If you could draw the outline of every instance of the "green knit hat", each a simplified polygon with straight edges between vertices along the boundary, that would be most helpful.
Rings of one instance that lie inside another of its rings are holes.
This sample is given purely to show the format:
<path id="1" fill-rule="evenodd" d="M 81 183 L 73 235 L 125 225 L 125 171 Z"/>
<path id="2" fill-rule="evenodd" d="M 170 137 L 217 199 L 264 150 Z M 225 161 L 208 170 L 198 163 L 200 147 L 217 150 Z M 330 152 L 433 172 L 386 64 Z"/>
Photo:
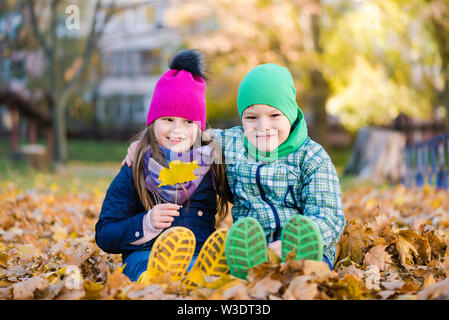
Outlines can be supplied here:
<path id="1" fill-rule="evenodd" d="M 281 111 L 287 118 L 292 126 L 288 138 L 276 149 L 270 152 L 264 152 L 259 150 L 244 137 L 244 144 L 249 153 L 254 159 L 266 162 L 274 161 L 295 151 L 304 143 L 308 136 L 307 125 L 303 114 L 296 102 L 296 92 L 291 74 L 287 68 L 270 63 L 257 66 L 249 72 L 240 83 L 238 91 L 237 104 L 240 117 L 246 108 L 252 105 L 259 104 L 269 105 Z"/>
<path id="2" fill-rule="evenodd" d="M 265 104 L 276 108 L 282 112 L 289 120 L 291 125 L 295 121 L 302 112 L 299 108 L 296 102 L 296 91 L 294 87 L 293 79 L 288 69 L 272 63 L 257 66 L 248 73 L 241 82 L 238 91 L 237 105 L 240 117 L 245 109 L 250 106 L 256 104 Z"/>

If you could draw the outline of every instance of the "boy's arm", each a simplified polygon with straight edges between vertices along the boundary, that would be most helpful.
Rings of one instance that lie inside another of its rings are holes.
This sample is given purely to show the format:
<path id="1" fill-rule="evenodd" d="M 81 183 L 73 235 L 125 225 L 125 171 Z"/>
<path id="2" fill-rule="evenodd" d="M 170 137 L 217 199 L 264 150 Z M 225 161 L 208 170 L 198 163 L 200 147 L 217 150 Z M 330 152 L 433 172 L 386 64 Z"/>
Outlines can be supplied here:
<path id="1" fill-rule="evenodd" d="M 323 241 L 324 252 L 329 248 L 336 245 L 345 227 L 345 219 L 342 205 L 342 201 L 339 180 L 337 173 L 331 160 L 327 155 L 314 169 L 304 173 L 303 178 L 302 199 L 301 204 L 304 215 L 312 219 L 320 229 Z M 327 257 L 332 260 L 336 257 Z"/>
<path id="2" fill-rule="evenodd" d="M 204 131 L 205 136 L 206 135 L 212 136 L 215 140 L 217 140 L 223 147 L 224 131 L 226 130 L 220 129 L 209 128 Z"/>
<path id="3" fill-rule="evenodd" d="M 132 169 L 125 166 L 120 169 L 119 174 L 115 177 L 107 191 L 101 210 L 98 222 L 95 227 L 95 239 L 98 246 L 103 250 L 109 253 L 122 253 L 127 250 L 134 250 L 138 248 L 142 248 L 142 246 L 130 244 L 144 236 L 143 222 L 146 211 L 141 202 L 135 189 L 132 177 Z"/>

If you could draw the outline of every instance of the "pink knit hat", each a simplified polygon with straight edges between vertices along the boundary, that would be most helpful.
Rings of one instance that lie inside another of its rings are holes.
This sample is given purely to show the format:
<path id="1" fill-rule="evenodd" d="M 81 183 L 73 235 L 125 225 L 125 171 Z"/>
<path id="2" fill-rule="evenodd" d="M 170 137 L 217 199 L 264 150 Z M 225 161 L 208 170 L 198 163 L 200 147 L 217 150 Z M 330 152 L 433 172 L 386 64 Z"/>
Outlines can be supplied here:
<path id="1" fill-rule="evenodd" d="M 201 77 L 184 70 L 172 69 L 163 74 L 157 83 L 151 101 L 146 123 L 149 125 L 155 120 L 161 117 L 165 117 L 172 116 L 185 118 L 194 122 L 199 125 L 203 132 L 205 128 L 206 118 L 206 103 L 205 99 L 206 85 L 206 81 Z"/>

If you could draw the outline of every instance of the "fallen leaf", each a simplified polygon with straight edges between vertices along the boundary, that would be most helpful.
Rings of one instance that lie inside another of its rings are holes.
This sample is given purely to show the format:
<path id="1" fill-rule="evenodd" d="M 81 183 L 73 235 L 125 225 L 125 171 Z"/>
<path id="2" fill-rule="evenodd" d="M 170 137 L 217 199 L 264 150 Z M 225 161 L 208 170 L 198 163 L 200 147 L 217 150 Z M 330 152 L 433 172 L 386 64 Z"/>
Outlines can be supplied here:
<path id="1" fill-rule="evenodd" d="M 397 239 L 394 241 L 395 245 L 395 247 L 399 255 L 401 265 L 407 269 L 410 269 L 411 265 L 415 264 L 414 263 L 414 257 L 418 257 L 418 252 L 411 241 L 407 238 L 401 235 L 399 235 Z"/>
<path id="2" fill-rule="evenodd" d="M 369 236 L 366 234 L 364 226 L 358 223 L 353 222 L 349 222 L 344 231 L 339 241 L 340 247 L 340 259 L 349 255 L 350 259 L 356 263 L 361 263 L 363 259 L 363 253 L 369 242 Z"/>
<path id="3" fill-rule="evenodd" d="M 381 291 L 377 293 L 381 298 L 383 300 L 385 300 L 392 296 L 397 292 L 393 290 L 383 290 L 385 291 Z"/>
<path id="4" fill-rule="evenodd" d="M 436 283 L 436 282 L 432 274 L 426 274 L 425 277 L 424 281 L 422 285 L 423 288 L 425 288 L 432 285 Z"/>
<path id="5" fill-rule="evenodd" d="M 41 254 L 41 250 L 39 248 L 32 244 L 20 244 L 22 245 L 17 245 L 17 253 L 20 258 L 25 261 L 33 260 L 32 259 L 33 257 L 38 256 Z"/>
<path id="6" fill-rule="evenodd" d="M 3 252 L 0 252 L 0 266 L 5 267 L 7 266 L 8 261 L 10 258 L 10 256 Z"/>
<path id="7" fill-rule="evenodd" d="M 123 271 L 124 265 L 122 268 L 118 268 L 116 269 L 111 273 L 108 272 L 106 284 L 106 290 L 108 294 L 112 297 L 117 297 L 121 290 L 132 284 L 130 279 L 124 274 L 123 275 Z"/>
<path id="8" fill-rule="evenodd" d="M 363 271 L 359 269 L 354 265 L 350 265 L 350 266 L 343 269 L 338 272 L 338 274 L 340 278 L 344 278 L 345 275 L 350 274 L 357 276 L 359 278 L 363 278 L 364 273 L 363 272 Z"/>
<path id="9" fill-rule="evenodd" d="M 83 282 L 83 285 L 85 293 L 83 299 L 93 300 L 100 299 L 102 296 L 102 291 L 104 287 L 102 284 L 93 282 L 89 280 Z"/>
<path id="10" fill-rule="evenodd" d="M 365 255 L 363 262 L 363 265 L 367 266 L 374 265 L 378 267 L 382 272 L 383 270 L 384 272 L 386 263 L 390 261 L 390 254 L 385 251 L 385 248 L 388 246 L 382 245 L 377 245 L 369 250 Z"/>
<path id="11" fill-rule="evenodd" d="M 400 279 L 396 279 L 396 280 L 385 281 L 381 282 L 381 286 L 388 290 L 396 290 L 402 288 L 403 284 L 404 286 L 404 281 Z"/>
<path id="12" fill-rule="evenodd" d="M 332 273 L 330 269 L 328 264 L 322 261 L 308 260 L 302 260 L 304 264 L 303 269 L 304 276 L 305 275 L 309 275 L 313 277 L 315 279 L 319 281 L 320 279 L 325 278 L 331 275 Z"/>
<path id="13" fill-rule="evenodd" d="M 12 286 L 9 286 L 5 288 L 0 287 L 0 299 L 4 300 L 11 299 L 12 297 Z"/>
<path id="14" fill-rule="evenodd" d="M 362 300 L 366 298 L 364 294 L 366 289 L 364 284 L 362 280 L 356 276 L 351 274 L 346 274 L 344 278 L 340 280 L 331 287 L 332 291 L 333 297 L 337 299 L 347 299 Z"/>
<path id="15" fill-rule="evenodd" d="M 256 299 L 267 299 L 268 295 L 278 293 L 279 289 L 283 286 L 282 285 L 281 281 L 272 279 L 271 277 L 267 276 L 261 280 L 257 281 L 249 286 L 248 293 L 248 295 Z"/>
<path id="16" fill-rule="evenodd" d="M 420 285 L 418 284 L 414 281 L 407 279 L 404 283 L 400 290 L 401 293 L 413 293 L 417 292 L 420 288 Z"/>
<path id="17" fill-rule="evenodd" d="M 273 249 L 269 248 L 268 249 L 268 254 L 269 262 L 274 265 L 279 264 L 281 262 L 281 258 Z"/>
<path id="18" fill-rule="evenodd" d="M 234 280 L 227 283 L 216 290 L 213 293 L 210 297 L 211 300 L 232 299 L 240 299 L 238 298 L 245 299 L 246 296 L 247 298 L 247 288 L 244 281 L 240 279 L 234 279 Z"/>
<path id="19" fill-rule="evenodd" d="M 380 290 L 380 270 L 378 266 L 376 265 L 371 265 L 364 271 L 365 283 L 367 289 L 371 289 Z"/>
<path id="20" fill-rule="evenodd" d="M 437 234 L 435 230 L 429 230 L 422 235 L 427 239 L 431 249 L 431 253 L 433 258 L 439 258 L 445 255 L 445 253 L 448 247 L 447 240 Z"/>
<path id="21" fill-rule="evenodd" d="M 449 278 L 448 278 L 444 280 L 436 283 L 425 288 L 419 291 L 416 298 L 418 300 L 430 300 L 434 299 L 439 300 L 445 300 L 449 299 Z"/>
<path id="22" fill-rule="evenodd" d="M 394 220 L 393 218 L 389 217 L 388 217 L 384 214 L 380 214 L 376 216 L 375 221 L 374 223 L 370 223 L 369 225 L 373 232 L 376 237 L 381 238 L 386 237 L 391 239 L 393 233 L 391 229 L 391 226 Z"/>
<path id="23" fill-rule="evenodd" d="M 419 257 L 423 262 L 425 264 L 431 261 L 431 248 L 427 239 L 427 238 L 419 236 L 414 242 L 415 247 L 417 247 L 417 251 L 419 255 Z"/>
<path id="24" fill-rule="evenodd" d="M 294 278 L 289 284 L 282 296 L 283 299 L 290 300 L 311 300 L 316 298 L 318 294 L 318 284 L 312 281 L 312 277 L 307 275 L 302 275 L 304 276 L 299 276 Z"/>
<path id="25" fill-rule="evenodd" d="M 12 286 L 13 298 L 15 299 L 24 300 L 33 299 L 34 295 L 37 290 L 45 290 L 49 285 L 45 278 L 39 277 L 33 277 L 21 282 L 16 283 Z"/>

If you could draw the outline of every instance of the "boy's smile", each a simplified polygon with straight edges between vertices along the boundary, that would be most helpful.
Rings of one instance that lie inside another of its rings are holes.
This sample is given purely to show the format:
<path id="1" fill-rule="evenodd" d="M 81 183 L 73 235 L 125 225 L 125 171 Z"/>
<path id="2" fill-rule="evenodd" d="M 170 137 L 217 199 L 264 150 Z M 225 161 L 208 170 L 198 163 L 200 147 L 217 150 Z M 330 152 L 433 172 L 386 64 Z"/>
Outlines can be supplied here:
<path id="1" fill-rule="evenodd" d="M 261 104 L 257 104 L 246 108 L 242 114 L 242 124 L 247 140 L 259 150 L 263 152 L 269 152 L 274 150 L 286 140 L 289 136 L 291 127 L 290 122 L 286 116 L 279 110 L 268 105 Z"/>

